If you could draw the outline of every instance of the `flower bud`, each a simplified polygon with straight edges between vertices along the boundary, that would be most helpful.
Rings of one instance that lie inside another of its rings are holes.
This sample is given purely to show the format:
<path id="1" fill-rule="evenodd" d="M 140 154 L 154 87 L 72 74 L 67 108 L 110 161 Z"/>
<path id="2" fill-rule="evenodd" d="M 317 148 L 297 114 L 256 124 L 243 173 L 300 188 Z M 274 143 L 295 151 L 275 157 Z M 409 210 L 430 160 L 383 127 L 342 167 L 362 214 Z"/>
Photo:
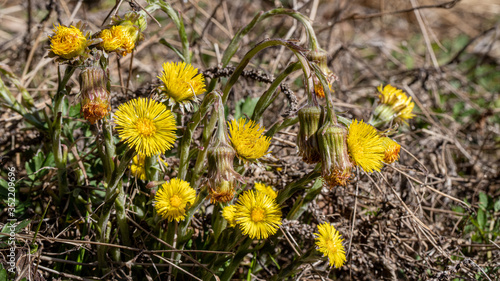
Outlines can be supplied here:
<path id="1" fill-rule="evenodd" d="M 299 132 L 297 136 L 297 144 L 299 151 L 299 155 L 302 157 L 303 161 L 309 164 L 316 163 L 320 161 L 320 156 L 318 146 L 316 133 L 322 124 L 323 120 L 323 112 L 321 106 L 306 106 L 298 111 L 299 125 Z"/>
<path id="2" fill-rule="evenodd" d="M 317 133 L 322 165 L 322 176 L 331 190 L 335 186 L 345 186 L 351 175 L 351 170 L 353 166 L 350 160 L 348 152 L 346 140 L 347 136 L 347 130 L 345 127 L 338 125 L 334 125 L 328 122 L 323 127 L 319 129 Z"/>
<path id="3" fill-rule="evenodd" d="M 81 105 L 81 113 L 84 117 L 87 120 L 92 124 L 106 116 L 110 110 L 110 94 L 106 87 L 107 79 L 103 69 L 99 67 L 87 67 L 80 73 Z"/>
<path id="4" fill-rule="evenodd" d="M 316 63 L 319 67 L 323 73 L 327 81 L 330 91 L 332 91 L 332 84 L 336 81 L 336 77 L 333 73 L 328 67 L 327 62 L 327 52 L 322 49 L 317 49 L 310 51 L 307 55 L 308 60 Z M 322 98 L 326 96 L 322 85 L 316 75 L 313 75 L 314 90 L 317 96 Z"/>

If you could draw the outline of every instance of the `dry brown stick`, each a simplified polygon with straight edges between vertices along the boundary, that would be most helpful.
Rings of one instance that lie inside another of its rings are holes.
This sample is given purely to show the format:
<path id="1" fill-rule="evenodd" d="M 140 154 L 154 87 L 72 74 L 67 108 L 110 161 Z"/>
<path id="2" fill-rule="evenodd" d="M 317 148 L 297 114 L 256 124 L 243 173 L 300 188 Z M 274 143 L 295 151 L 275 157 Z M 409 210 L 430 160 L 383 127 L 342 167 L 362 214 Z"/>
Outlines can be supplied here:
<path id="1" fill-rule="evenodd" d="M 336 21 L 336 23 L 342 22 L 348 20 L 366 19 L 380 17 L 384 15 L 388 15 L 411 12 L 415 10 L 434 8 L 438 8 L 449 9 L 453 7 L 459 2 L 462 0 L 453 0 L 451 1 L 434 5 L 424 5 L 410 8 L 401 10 L 383 12 L 364 15 L 360 15 L 355 13 L 351 15 Z"/>

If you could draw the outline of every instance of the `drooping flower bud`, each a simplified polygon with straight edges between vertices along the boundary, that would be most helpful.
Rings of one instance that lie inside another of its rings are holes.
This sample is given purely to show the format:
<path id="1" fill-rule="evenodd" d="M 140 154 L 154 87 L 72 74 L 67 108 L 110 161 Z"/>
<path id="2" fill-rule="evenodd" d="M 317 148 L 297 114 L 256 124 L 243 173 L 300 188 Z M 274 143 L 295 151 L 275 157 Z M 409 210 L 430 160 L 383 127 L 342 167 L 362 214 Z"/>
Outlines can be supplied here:
<path id="1" fill-rule="evenodd" d="M 327 60 L 327 52 L 322 49 L 316 49 L 310 51 L 307 55 L 307 59 L 317 64 L 323 73 L 328 83 L 330 91 L 332 91 L 332 84 L 338 79 L 328 67 Z M 322 98 L 326 96 L 322 85 L 316 75 L 313 75 L 314 91 L 318 97 Z"/>
<path id="2" fill-rule="evenodd" d="M 388 137 L 382 137 L 383 145 L 385 148 L 384 159 L 383 161 L 388 164 L 390 164 L 398 160 L 399 158 L 399 154 L 401 147 L 397 142 Z"/>
<path id="3" fill-rule="evenodd" d="M 324 126 L 319 129 L 317 133 L 322 165 L 322 176 L 330 189 L 336 186 L 345 186 L 350 178 L 353 165 L 350 160 L 348 152 L 346 140 L 347 136 L 347 130 L 345 127 L 338 125 L 334 125 L 327 121 Z"/>
<path id="4" fill-rule="evenodd" d="M 110 112 L 110 94 L 106 86 L 107 82 L 107 78 L 103 69 L 99 67 L 91 66 L 93 67 L 88 67 L 83 70 L 80 75 L 81 103 L 81 115 L 92 124 L 105 117 Z"/>
<path id="5" fill-rule="evenodd" d="M 379 105 L 374 110 L 373 115 L 369 123 L 376 127 L 391 123 L 393 121 L 400 124 L 402 123 L 407 124 L 407 120 L 411 119 L 415 116 L 412 112 L 414 104 L 408 96 L 401 90 L 390 85 L 383 87 L 381 84 L 378 88 L 379 94 Z"/>
<path id="6" fill-rule="evenodd" d="M 303 161 L 309 164 L 318 163 L 320 160 L 320 155 L 317 140 L 316 131 L 321 127 L 323 120 L 323 116 L 324 116 L 322 108 L 319 106 L 306 106 L 298 111 L 299 125 L 299 132 L 297 136 L 297 144 L 299 151 L 299 155 L 302 157 Z"/>

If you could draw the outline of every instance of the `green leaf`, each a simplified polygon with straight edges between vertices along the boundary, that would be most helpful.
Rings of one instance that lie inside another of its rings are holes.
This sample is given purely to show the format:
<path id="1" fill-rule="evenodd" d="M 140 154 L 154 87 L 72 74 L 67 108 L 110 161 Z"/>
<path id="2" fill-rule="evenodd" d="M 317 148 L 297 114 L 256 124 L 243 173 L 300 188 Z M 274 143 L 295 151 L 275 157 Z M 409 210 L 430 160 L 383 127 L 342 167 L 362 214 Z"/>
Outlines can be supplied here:
<path id="1" fill-rule="evenodd" d="M 494 205 L 494 211 L 496 212 L 500 211 L 500 199 L 496 201 Z"/>
<path id="2" fill-rule="evenodd" d="M 488 206 L 488 195 L 483 192 L 482 191 L 479 195 L 479 206 L 482 210 L 486 211 Z"/>
<path id="3" fill-rule="evenodd" d="M 240 117 L 251 116 L 259 99 L 259 97 L 253 97 L 255 98 L 248 97 L 245 99 L 240 100 L 236 103 L 234 117 L 237 121 Z"/>
<path id="4" fill-rule="evenodd" d="M 81 105 L 82 104 L 78 103 L 70 107 L 69 110 L 69 116 L 75 118 L 80 118 L 80 113 Z"/>
<path id="5" fill-rule="evenodd" d="M 486 221 L 487 223 L 487 217 L 485 211 L 483 209 L 479 209 L 477 215 L 477 220 L 479 228 L 483 231 L 485 231 Z"/>

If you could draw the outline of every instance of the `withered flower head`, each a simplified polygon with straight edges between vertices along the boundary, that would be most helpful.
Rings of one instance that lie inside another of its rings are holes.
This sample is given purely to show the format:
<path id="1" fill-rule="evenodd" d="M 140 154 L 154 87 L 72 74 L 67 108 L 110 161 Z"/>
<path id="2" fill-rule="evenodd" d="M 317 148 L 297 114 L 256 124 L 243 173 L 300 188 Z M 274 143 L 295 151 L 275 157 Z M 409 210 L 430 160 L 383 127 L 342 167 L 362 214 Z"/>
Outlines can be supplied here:
<path id="1" fill-rule="evenodd" d="M 338 125 L 334 125 L 327 121 L 323 127 L 319 129 L 317 133 L 322 165 L 322 176 L 330 189 L 336 186 L 345 186 L 350 178 L 353 165 L 350 160 L 346 142 L 347 134 L 347 130 L 345 127 Z"/>
<path id="2" fill-rule="evenodd" d="M 321 127 L 323 120 L 323 111 L 320 106 L 316 106 L 308 105 L 298 111 L 299 125 L 299 132 L 297 136 L 297 144 L 299 151 L 299 155 L 302 157 L 303 161 L 309 164 L 316 163 L 320 162 L 320 155 L 317 140 L 316 131 Z"/>
<path id="3" fill-rule="evenodd" d="M 103 69 L 100 67 L 91 66 L 93 67 L 88 67 L 83 70 L 80 75 L 81 103 L 81 113 L 85 119 L 89 121 L 92 124 L 108 115 L 110 108 L 110 94 L 106 87 L 107 83 L 107 78 Z"/>
<path id="4" fill-rule="evenodd" d="M 239 187 L 239 182 L 243 182 L 242 176 L 233 169 L 233 164 L 236 153 L 234 149 L 229 145 L 225 135 L 221 138 L 217 138 L 215 142 L 208 151 L 208 168 L 207 183 L 212 204 L 217 202 L 222 203 L 228 202 L 234 198 L 235 189 Z"/>

